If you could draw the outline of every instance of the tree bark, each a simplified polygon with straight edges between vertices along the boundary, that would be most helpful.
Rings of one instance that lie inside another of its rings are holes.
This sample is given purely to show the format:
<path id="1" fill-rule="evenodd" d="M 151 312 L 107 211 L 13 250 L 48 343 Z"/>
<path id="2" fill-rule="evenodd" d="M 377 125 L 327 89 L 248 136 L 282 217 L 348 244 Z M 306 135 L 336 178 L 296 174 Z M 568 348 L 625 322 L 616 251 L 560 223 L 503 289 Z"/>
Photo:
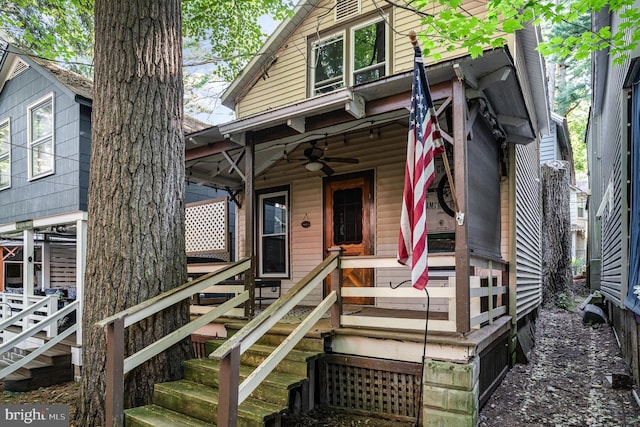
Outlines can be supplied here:
<path id="1" fill-rule="evenodd" d="M 186 279 L 186 259 L 184 237 L 184 140 L 182 131 L 183 109 L 181 26 L 180 0 L 95 0 L 95 73 L 92 121 L 92 150 L 90 166 L 87 261 L 83 318 L 83 371 L 76 425 L 89 426 L 111 425 L 111 420 L 104 420 L 105 365 L 106 357 L 104 331 L 93 326 L 95 322 L 184 283 Z M 149 403 L 154 383 L 178 378 L 182 375 L 180 362 L 193 353 L 187 339 L 137 368 L 125 376 L 125 407 Z M 129 355 L 157 340 L 189 320 L 189 307 L 187 301 L 134 325 L 125 333 L 125 354 Z"/>
<path id="2" fill-rule="evenodd" d="M 570 195 L 568 162 L 558 161 L 549 161 L 542 166 L 542 173 L 543 183 L 542 187 L 543 207 L 542 242 L 542 264 L 543 304 L 548 305 L 555 303 L 558 295 L 567 291 L 572 279 L 571 267 Z"/>

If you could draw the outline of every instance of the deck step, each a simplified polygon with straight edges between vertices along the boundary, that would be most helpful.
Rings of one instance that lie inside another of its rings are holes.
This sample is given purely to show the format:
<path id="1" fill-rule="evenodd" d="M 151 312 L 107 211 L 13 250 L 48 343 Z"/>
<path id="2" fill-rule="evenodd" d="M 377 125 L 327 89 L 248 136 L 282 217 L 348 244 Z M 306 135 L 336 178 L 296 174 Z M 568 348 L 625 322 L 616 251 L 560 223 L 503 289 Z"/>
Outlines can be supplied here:
<path id="1" fill-rule="evenodd" d="M 294 325 L 286 325 L 278 324 L 270 329 L 268 333 L 259 338 L 257 344 L 267 345 L 276 347 L 282 343 L 289 335 L 292 331 Z M 295 349 L 323 352 L 324 350 L 324 342 L 323 335 L 317 334 L 317 336 L 311 336 L 307 335 L 298 342 Z M 231 322 L 225 324 L 228 336 L 231 336 L 238 332 L 244 325 L 244 323 L 235 323 Z"/>
<path id="2" fill-rule="evenodd" d="M 125 423 L 127 427 L 174 427 L 178 426 L 183 427 L 208 427 L 215 426 L 215 424 L 205 422 L 171 410 L 155 405 L 146 405 L 148 406 L 139 407 L 125 410 Z"/>
<path id="3" fill-rule="evenodd" d="M 217 419 L 218 391 L 210 387 L 200 384 L 185 380 L 156 384 L 154 390 L 153 403 L 173 411 L 179 412 L 209 423 L 215 423 Z M 238 407 L 238 425 L 262 427 L 270 419 L 277 417 L 288 408 L 249 398 Z"/>
<path id="4" fill-rule="evenodd" d="M 307 376 L 308 363 L 320 357 L 322 353 L 314 351 L 300 350 L 293 349 L 289 352 L 285 359 L 280 362 L 273 371 L 288 373 L 301 376 Z M 274 351 L 275 347 L 257 344 L 254 345 L 241 355 L 241 364 L 253 367 L 257 367 Z"/>
<path id="5" fill-rule="evenodd" d="M 306 376 L 295 375 L 279 372 L 272 372 L 266 378 L 254 391 L 250 396 L 254 398 L 262 400 L 276 404 L 285 405 L 289 404 L 290 391 L 302 386 L 308 380 Z M 184 379 L 216 388 L 218 387 L 219 371 L 219 361 L 207 359 L 193 359 L 184 362 Z M 240 365 L 240 379 L 241 383 L 245 379 L 254 371 L 253 367 Z"/>

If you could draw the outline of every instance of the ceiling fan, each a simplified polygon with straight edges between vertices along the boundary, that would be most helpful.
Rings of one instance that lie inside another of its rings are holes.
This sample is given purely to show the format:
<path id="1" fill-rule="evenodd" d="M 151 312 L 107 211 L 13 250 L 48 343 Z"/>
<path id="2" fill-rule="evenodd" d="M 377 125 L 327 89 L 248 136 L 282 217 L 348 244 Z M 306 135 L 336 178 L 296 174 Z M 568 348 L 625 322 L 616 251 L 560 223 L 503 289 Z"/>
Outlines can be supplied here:
<path id="1" fill-rule="evenodd" d="M 337 162 L 355 164 L 359 163 L 359 159 L 351 158 L 324 157 L 325 150 L 316 146 L 317 141 L 311 141 L 310 143 L 311 147 L 307 148 L 303 151 L 304 159 L 297 159 L 305 162 L 304 165 L 306 169 L 313 172 L 321 170 L 327 176 L 333 175 L 334 171 L 326 162 Z"/>

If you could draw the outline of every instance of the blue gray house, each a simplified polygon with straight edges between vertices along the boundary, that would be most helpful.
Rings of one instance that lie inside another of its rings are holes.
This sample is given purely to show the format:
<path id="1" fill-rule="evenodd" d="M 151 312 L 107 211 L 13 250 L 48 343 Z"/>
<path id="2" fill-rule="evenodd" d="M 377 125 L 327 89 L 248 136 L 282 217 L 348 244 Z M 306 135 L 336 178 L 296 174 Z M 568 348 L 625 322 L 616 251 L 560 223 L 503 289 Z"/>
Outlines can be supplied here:
<path id="1" fill-rule="evenodd" d="M 85 257 L 88 191 L 91 142 L 92 81 L 49 62 L 17 51 L 11 47 L 0 52 L 0 295 L 4 303 L 8 294 L 20 294 L 27 305 L 27 297 L 57 293 L 63 304 L 77 299 L 81 304 Z M 220 231 L 223 238 L 218 238 L 213 246 L 207 241 L 191 242 L 194 258 L 215 258 L 228 260 L 231 256 L 229 209 L 227 200 L 214 189 L 188 184 L 186 200 L 188 209 L 191 205 L 197 207 L 195 226 Z M 185 134 L 191 134 L 209 125 L 186 116 L 184 125 Z M 219 221 L 224 218 L 223 228 L 212 228 L 210 222 Z M 203 202 L 211 201 L 213 208 L 209 210 L 202 208 Z M 77 343 L 81 342 L 81 334 L 77 334 Z M 206 253 L 209 247 L 213 247 L 213 253 Z M 8 313 L 0 312 L 2 320 Z"/>

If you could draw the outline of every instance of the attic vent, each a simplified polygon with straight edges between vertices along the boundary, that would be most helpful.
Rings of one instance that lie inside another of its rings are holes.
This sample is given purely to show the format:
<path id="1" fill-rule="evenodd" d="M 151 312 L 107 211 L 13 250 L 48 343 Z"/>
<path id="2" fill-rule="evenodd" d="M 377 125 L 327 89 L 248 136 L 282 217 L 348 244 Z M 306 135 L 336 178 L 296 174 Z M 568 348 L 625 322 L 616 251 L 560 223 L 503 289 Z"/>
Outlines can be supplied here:
<path id="1" fill-rule="evenodd" d="M 336 21 L 338 21 L 352 17 L 356 16 L 360 13 L 361 9 L 361 0 L 336 0 L 336 7 L 335 11 L 336 15 Z"/>
<path id="2" fill-rule="evenodd" d="M 13 68 L 9 76 L 9 80 L 10 80 L 18 75 L 24 71 L 28 68 L 29 68 L 29 65 L 21 59 L 18 58 L 18 59 Z"/>

